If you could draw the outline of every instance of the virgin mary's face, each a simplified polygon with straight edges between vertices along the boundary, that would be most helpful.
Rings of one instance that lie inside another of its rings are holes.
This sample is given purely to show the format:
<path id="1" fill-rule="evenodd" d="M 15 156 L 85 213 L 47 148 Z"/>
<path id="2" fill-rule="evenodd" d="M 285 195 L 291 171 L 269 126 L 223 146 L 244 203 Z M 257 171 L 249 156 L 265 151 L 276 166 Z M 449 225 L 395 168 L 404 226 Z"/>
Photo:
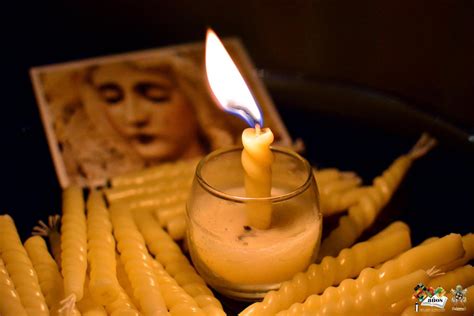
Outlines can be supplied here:
<path id="1" fill-rule="evenodd" d="M 147 160 L 174 159 L 180 157 L 190 144 L 196 141 L 198 127 L 193 110 L 188 101 L 167 73 L 161 73 L 138 69 L 130 65 L 124 64 L 111 64 L 95 69 L 92 73 L 90 79 L 94 91 L 92 95 L 95 100 L 87 100 L 86 102 L 95 102 L 99 106 L 103 108 L 112 126 L 127 140 L 140 156 Z"/>

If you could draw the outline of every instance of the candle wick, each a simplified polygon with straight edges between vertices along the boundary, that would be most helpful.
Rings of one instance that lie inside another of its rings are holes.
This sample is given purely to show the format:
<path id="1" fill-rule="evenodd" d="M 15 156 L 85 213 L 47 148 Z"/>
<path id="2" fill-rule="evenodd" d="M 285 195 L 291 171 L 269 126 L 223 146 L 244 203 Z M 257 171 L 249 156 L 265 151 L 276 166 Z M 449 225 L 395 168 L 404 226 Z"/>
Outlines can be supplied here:
<path id="1" fill-rule="evenodd" d="M 261 134 L 261 128 L 259 124 L 256 124 L 255 126 L 256 134 L 257 136 Z"/>

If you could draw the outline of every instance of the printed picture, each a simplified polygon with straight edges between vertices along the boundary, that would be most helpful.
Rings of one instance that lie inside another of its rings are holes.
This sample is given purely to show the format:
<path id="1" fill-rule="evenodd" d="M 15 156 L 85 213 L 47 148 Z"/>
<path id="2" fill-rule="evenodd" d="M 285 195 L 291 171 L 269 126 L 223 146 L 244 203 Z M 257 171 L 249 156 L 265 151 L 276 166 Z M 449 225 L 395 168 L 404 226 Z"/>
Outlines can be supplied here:
<path id="1" fill-rule="evenodd" d="M 60 183 L 63 188 L 73 184 L 84 186 L 104 185 L 110 177 L 165 162 L 201 156 L 220 147 L 241 144 L 241 132 L 247 125 L 236 117 L 225 112 L 215 103 L 208 88 L 204 70 L 204 43 L 196 43 L 85 60 L 49 66 L 36 67 L 30 71 L 44 126 Z M 271 100 L 260 81 L 243 47 L 236 38 L 222 41 L 241 72 L 263 111 L 265 126 L 270 127 L 275 135 L 275 144 L 290 146 L 291 140 Z"/>

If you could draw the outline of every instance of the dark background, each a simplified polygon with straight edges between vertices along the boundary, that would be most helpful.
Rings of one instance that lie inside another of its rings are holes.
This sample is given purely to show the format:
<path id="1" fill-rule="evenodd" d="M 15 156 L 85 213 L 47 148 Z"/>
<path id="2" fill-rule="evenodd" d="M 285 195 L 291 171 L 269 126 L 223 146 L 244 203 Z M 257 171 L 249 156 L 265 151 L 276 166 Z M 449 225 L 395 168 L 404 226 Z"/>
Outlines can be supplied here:
<path id="1" fill-rule="evenodd" d="M 59 189 L 36 106 L 28 74 L 29 67 L 90 57 L 193 41 L 204 40 L 206 26 L 212 26 L 219 35 L 240 37 L 261 74 L 292 136 L 303 138 L 307 147 L 306 157 L 321 167 L 332 166 L 358 171 L 367 183 L 386 168 L 395 157 L 409 149 L 423 131 L 429 131 L 440 140 L 439 146 L 420 162 L 416 163 L 385 213 L 376 224 L 374 230 L 395 219 L 404 219 L 412 226 L 415 243 L 428 236 L 454 232 L 465 233 L 473 230 L 474 190 L 473 151 L 474 119 L 474 1 L 312 1 L 308 0 L 212 1 L 103 0 L 97 1 L 32 2 L 18 1 L 3 8 L 2 31 L 3 80 L 0 137 L 2 178 L 0 213 L 11 213 L 17 221 L 24 238 L 37 220 L 59 210 Z"/>
<path id="2" fill-rule="evenodd" d="M 464 127 L 472 127 L 474 120 L 474 81 L 470 80 L 474 69 L 474 40 L 471 33 L 474 28 L 474 1 L 314 1 L 304 0 L 216 1 L 192 1 L 188 0 L 166 1 L 149 0 L 143 1 L 121 0 L 48 2 L 17 2 L 17 7 L 3 12 L 12 20 L 4 29 L 8 40 L 4 49 L 15 59 L 14 63 L 8 62 L 9 66 L 18 70 L 16 79 L 20 79 L 31 65 L 50 63 L 189 41 L 202 40 L 206 26 L 212 26 L 220 36 L 240 36 L 258 67 L 284 71 L 290 74 L 304 74 L 356 83 L 394 93 L 408 98 L 432 113 L 440 114 Z"/>

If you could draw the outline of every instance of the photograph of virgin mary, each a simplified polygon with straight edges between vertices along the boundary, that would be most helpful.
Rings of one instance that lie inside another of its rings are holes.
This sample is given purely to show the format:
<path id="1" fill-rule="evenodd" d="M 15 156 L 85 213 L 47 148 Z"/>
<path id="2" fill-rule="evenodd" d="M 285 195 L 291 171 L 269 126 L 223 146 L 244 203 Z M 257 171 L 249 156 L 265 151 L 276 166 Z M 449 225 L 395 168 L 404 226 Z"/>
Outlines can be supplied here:
<path id="1" fill-rule="evenodd" d="M 31 71 L 44 123 L 53 130 L 47 133 L 55 162 L 57 171 L 66 173 L 58 176 L 63 187 L 72 184 L 87 186 L 102 185 L 110 177 L 165 162 L 200 157 L 211 151 L 221 147 L 240 144 L 241 131 L 247 126 L 244 122 L 222 110 L 212 98 L 204 76 L 202 44 L 142 54 L 130 54 L 117 58 L 106 58 L 41 68 Z M 269 113 L 276 113 L 272 104 L 261 104 L 266 122 L 274 131 L 277 142 L 288 142 L 288 136 L 278 117 L 265 117 Z"/>

